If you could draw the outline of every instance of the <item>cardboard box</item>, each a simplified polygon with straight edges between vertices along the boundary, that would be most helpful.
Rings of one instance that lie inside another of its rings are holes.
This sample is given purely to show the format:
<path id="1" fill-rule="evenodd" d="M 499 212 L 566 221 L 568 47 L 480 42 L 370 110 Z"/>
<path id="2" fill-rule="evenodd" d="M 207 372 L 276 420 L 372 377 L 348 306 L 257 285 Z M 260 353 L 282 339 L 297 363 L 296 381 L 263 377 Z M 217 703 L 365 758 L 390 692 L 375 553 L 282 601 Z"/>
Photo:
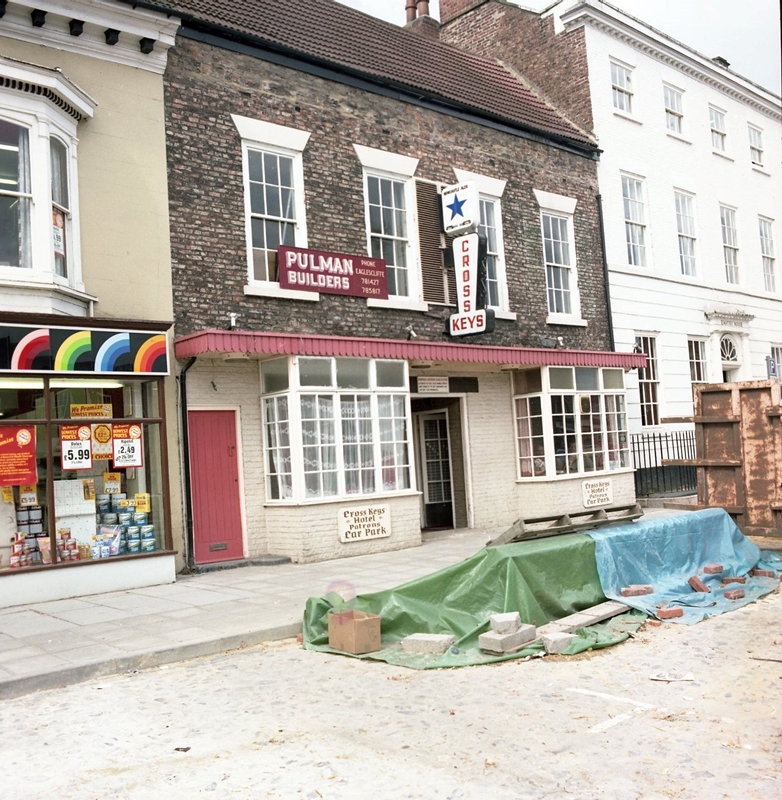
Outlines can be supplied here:
<path id="1" fill-rule="evenodd" d="M 381 650 L 381 637 L 380 633 L 381 621 L 380 616 L 364 612 L 352 610 L 330 614 L 328 623 L 329 637 L 329 647 L 333 649 L 354 654 L 362 654 Z"/>

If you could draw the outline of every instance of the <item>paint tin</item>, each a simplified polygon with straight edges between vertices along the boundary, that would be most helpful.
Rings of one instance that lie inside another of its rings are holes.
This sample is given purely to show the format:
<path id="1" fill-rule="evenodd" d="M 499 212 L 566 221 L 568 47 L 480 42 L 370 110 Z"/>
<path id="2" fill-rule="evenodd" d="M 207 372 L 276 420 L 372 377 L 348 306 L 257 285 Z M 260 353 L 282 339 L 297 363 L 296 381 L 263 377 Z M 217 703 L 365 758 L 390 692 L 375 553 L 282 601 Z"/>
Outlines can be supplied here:
<path id="1" fill-rule="evenodd" d="M 148 516 L 146 512 L 136 512 L 132 514 L 133 520 L 133 524 L 138 525 L 144 525 L 148 524 Z"/>
<path id="2" fill-rule="evenodd" d="M 37 536 L 43 533 L 43 527 L 41 521 L 37 522 L 31 522 L 29 526 L 29 531 L 30 535 Z"/>
<path id="3" fill-rule="evenodd" d="M 111 556 L 110 547 L 109 543 L 102 543 L 100 546 L 100 558 L 107 558 Z"/>
<path id="4" fill-rule="evenodd" d="M 155 540 L 155 530 L 154 525 L 141 525 L 140 530 L 141 540 Z"/>
<path id="5" fill-rule="evenodd" d="M 29 522 L 30 518 L 30 514 L 29 509 L 25 508 L 21 508 L 16 511 L 16 519 L 18 524 L 25 524 Z"/>
<path id="6" fill-rule="evenodd" d="M 141 550 L 141 541 L 138 539 L 129 539 L 127 543 L 127 554 L 138 554 Z"/>
<path id="7" fill-rule="evenodd" d="M 18 533 L 22 535 L 23 538 L 30 534 L 30 527 L 29 523 L 22 523 L 17 526 Z"/>
<path id="8" fill-rule="evenodd" d="M 156 547 L 154 539 L 142 539 L 140 543 L 142 553 L 150 552 L 154 552 L 156 549 Z"/>
<path id="9" fill-rule="evenodd" d="M 118 522 L 118 514 L 114 513 L 102 514 L 102 523 L 116 525 Z"/>
<path id="10" fill-rule="evenodd" d="M 102 551 L 101 545 L 97 544 L 93 544 L 91 547 L 91 556 L 93 559 L 97 559 L 101 558 L 101 549 Z"/>
<path id="11" fill-rule="evenodd" d="M 36 522 L 42 522 L 42 509 L 39 505 L 35 507 L 29 507 L 29 520 L 31 523 Z"/>
<path id="12" fill-rule="evenodd" d="M 96 511 L 100 514 L 110 513 L 111 507 L 109 500 L 104 502 L 96 502 Z"/>
<path id="13" fill-rule="evenodd" d="M 120 502 L 127 499 L 127 495 L 124 493 L 116 493 L 111 495 L 110 494 L 111 501 L 110 499 L 112 509 L 116 510 L 122 507 Z"/>
<path id="14" fill-rule="evenodd" d="M 16 569 L 21 567 L 21 555 L 12 555 L 10 558 L 10 569 Z"/>
<path id="15" fill-rule="evenodd" d="M 121 525 L 126 526 L 130 524 L 132 519 L 132 514 L 129 512 L 121 512 L 117 514 L 117 523 Z"/>
<path id="16" fill-rule="evenodd" d="M 136 525 L 134 526 L 128 526 L 126 530 L 127 541 L 140 540 L 141 536 L 140 527 Z"/>

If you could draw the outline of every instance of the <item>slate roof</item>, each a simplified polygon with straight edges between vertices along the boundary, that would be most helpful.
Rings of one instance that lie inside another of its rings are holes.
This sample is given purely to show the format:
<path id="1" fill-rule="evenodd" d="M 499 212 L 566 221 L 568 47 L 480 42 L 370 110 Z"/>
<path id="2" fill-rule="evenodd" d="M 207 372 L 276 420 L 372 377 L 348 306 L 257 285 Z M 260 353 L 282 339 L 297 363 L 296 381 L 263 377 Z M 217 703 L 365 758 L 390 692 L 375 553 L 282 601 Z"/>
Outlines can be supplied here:
<path id="1" fill-rule="evenodd" d="M 331 0 L 154 0 L 150 2 L 123 0 L 132 4 L 172 12 L 191 27 L 242 39 L 346 73 L 380 83 L 502 123 L 570 143 L 580 149 L 597 150 L 595 141 L 563 117 L 502 65 L 373 17 Z M 402 0 L 383 0 L 402 4 Z"/>

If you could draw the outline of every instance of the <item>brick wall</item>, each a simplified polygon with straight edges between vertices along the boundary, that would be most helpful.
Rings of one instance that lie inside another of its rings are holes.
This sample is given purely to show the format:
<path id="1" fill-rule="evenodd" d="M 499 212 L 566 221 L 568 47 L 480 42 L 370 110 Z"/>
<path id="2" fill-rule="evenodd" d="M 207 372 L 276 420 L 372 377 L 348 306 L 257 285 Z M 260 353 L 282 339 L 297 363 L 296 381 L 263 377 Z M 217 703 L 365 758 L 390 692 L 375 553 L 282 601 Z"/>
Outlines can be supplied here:
<path id="1" fill-rule="evenodd" d="M 440 39 L 476 53 L 505 62 L 523 75 L 540 93 L 573 122 L 590 132 L 594 130 L 589 91 L 589 79 L 584 28 L 580 28 L 568 33 L 555 34 L 553 17 L 541 18 L 539 14 L 496 0 L 476 4 L 470 0 L 441 0 L 441 18 L 445 21 L 441 28 Z M 451 15 L 468 10 L 447 22 Z"/>
<path id="2" fill-rule="evenodd" d="M 578 155 L 384 97 L 181 37 L 169 58 L 166 82 L 169 184 L 176 333 L 181 335 L 206 328 L 226 328 L 230 312 L 238 313 L 240 329 L 405 338 L 407 325 L 413 322 L 420 340 L 444 341 L 442 322 L 418 312 L 368 308 L 359 298 L 322 294 L 319 303 L 245 296 L 247 265 L 240 138 L 229 115 L 233 113 L 313 132 L 304 154 L 305 194 L 309 247 L 351 253 L 366 253 L 362 172 L 352 142 L 419 158 L 418 178 L 455 183 L 454 167 L 508 180 L 502 208 L 510 304 L 519 317 L 514 321 L 498 319 L 496 332 L 480 337 L 480 344 L 539 346 L 541 336 L 562 336 L 567 348 L 606 349 L 608 345 L 603 274 L 596 202 L 596 163 Z M 587 328 L 551 326 L 545 322 L 547 312 L 539 211 L 533 188 L 578 198 L 574 224 L 582 316 L 590 321 Z"/>

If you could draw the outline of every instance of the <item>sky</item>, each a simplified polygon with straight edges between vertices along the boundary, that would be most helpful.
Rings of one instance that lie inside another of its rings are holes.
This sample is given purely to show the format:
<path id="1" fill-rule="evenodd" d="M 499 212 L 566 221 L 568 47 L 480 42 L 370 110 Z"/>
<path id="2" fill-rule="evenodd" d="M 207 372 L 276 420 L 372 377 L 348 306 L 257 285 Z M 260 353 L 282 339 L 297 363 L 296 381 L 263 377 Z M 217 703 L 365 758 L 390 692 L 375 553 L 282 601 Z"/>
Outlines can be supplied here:
<path id="1" fill-rule="evenodd" d="M 731 69 L 779 95 L 780 91 L 780 0 L 666 0 L 611 0 L 611 4 L 621 9 L 703 54 L 710 57 L 721 56 L 731 64 Z M 338 0 L 342 3 L 393 23 L 403 25 L 405 21 L 405 0 Z M 520 5 L 536 10 L 541 10 L 551 4 L 552 0 L 524 0 Z M 430 0 L 430 14 L 439 19 L 439 0 Z"/>

